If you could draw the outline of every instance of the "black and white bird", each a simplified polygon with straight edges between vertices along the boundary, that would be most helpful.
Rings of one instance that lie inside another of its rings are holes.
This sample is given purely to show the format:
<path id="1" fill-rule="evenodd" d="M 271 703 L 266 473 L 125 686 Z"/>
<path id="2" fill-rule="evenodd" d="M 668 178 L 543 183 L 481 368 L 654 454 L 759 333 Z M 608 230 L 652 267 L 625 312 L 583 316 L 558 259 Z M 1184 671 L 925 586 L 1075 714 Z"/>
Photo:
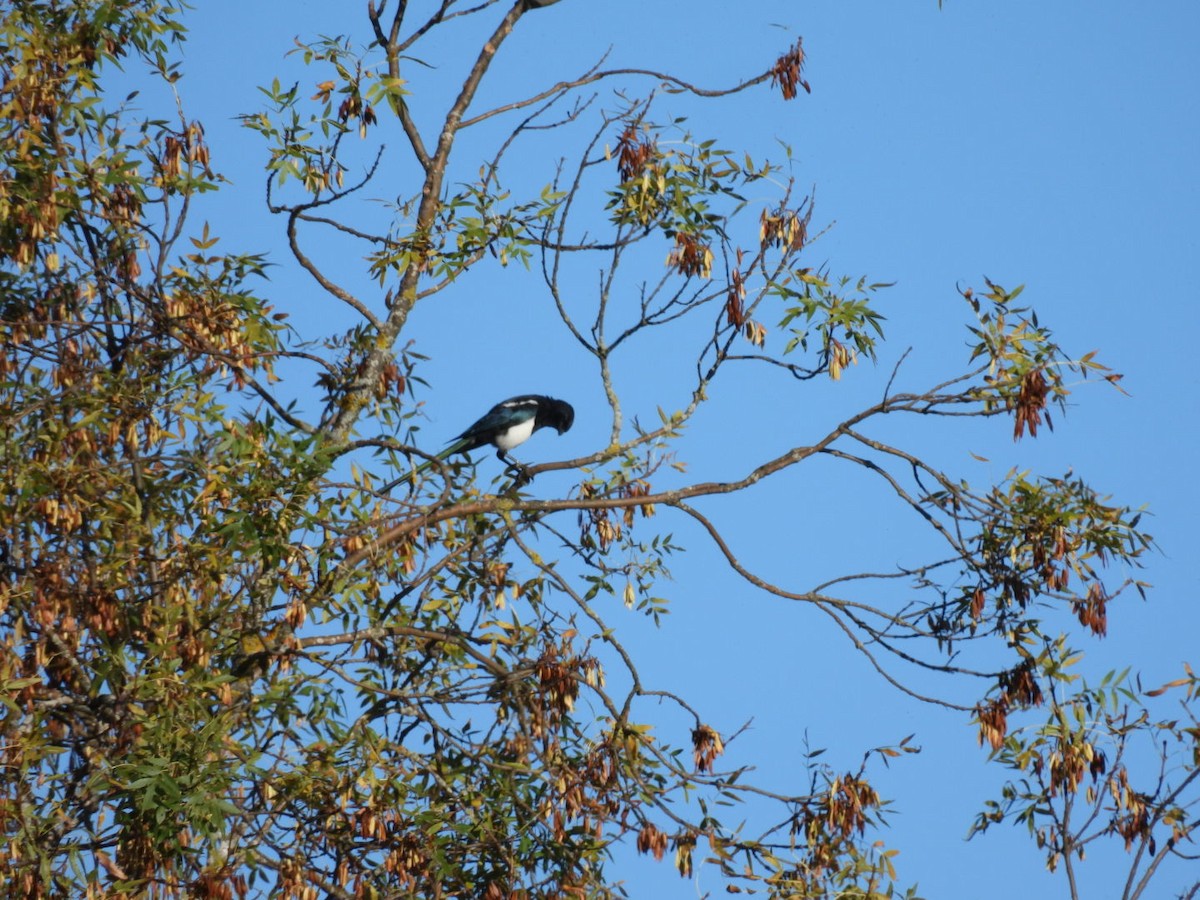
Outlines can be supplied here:
<path id="1" fill-rule="evenodd" d="M 409 473 L 396 479 L 380 490 L 384 493 L 420 474 L 435 463 L 457 453 L 465 453 L 486 445 L 493 445 L 497 450 L 497 457 L 506 463 L 506 468 L 519 470 L 520 466 L 509 459 L 508 451 L 527 441 L 539 428 L 552 427 L 561 435 L 571 428 L 574 418 L 574 410 L 568 402 L 546 396 L 530 394 L 513 397 L 496 404 L 483 416 L 465 430 L 433 460 L 428 460 Z"/>

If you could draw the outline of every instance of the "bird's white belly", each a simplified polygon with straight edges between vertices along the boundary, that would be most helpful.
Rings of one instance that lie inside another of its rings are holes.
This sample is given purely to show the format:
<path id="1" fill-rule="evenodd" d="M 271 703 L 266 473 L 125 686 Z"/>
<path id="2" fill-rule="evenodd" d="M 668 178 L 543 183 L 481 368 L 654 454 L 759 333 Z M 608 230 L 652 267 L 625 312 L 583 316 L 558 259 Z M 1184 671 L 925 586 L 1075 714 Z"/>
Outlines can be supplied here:
<path id="1" fill-rule="evenodd" d="M 534 417 L 526 421 L 513 426 L 496 436 L 495 444 L 500 450 L 507 451 L 525 442 L 532 435 L 534 428 Z"/>

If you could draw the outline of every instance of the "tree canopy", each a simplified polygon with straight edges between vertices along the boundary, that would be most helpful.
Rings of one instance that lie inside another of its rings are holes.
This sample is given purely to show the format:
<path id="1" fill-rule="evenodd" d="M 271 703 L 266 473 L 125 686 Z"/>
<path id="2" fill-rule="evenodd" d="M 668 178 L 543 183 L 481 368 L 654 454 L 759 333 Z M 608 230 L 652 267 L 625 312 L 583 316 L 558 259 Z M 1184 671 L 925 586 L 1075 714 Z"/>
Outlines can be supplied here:
<path id="1" fill-rule="evenodd" d="M 967 345 L 947 349 L 947 375 L 917 384 L 899 360 L 880 367 L 888 284 L 809 259 L 823 219 L 781 145 L 778 159 L 756 158 L 670 105 L 772 91 L 781 108 L 807 98 L 804 42 L 787 38 L 725 86 L 592 60 L 516 96 L 484 88 L 509 39 L 558 2 L 372 3 L 344 36 L 297 39 L 308 82 L 263 84 L 261 109 L 230 111 L 262 141 L 263 184 L 238 202 L 267 204 L 280 228 L 273 253 L 228 249 L 204 204 L 226 186 L 203 123 L 190 117 L 179 51 L 190 13 L 156 0 L 19 0 L 0 12 L 0 388 L 6 423 L 0 442 L 0 680 L 5 700 L 0 763 L 3 889 L 8 897 L 516 897 L 621 895 L 610 854 L 618 842 L 687 874 L 707 865 L 730 890 L 784 897 L 903 896 L 920 873 L 896 872 L 875 771 L 918 748 L 911 735 L 879 747 L 811 751 L 790 785 L 764 784 L 727 752 L 741 723 L 711 722 L 703 701 L 646 682 L 624 636 L 633 619 L 650 619 L 669 643 L 670 570 L 688 564 L 678 532 L 700 536 L 689 552 L 724 561 L 749 593 L 831 621 L 852 653 L 904 696 L 958 711 L 1009 778 L 973 826 L 1021 821 L 1071 887 L 1087 846 L 1106 840 L 1129 851 L 1128 897 L 1146 894 L 1161 861 L 1191 846 L 1200 748 L 1194 673 L 1148 688 L 1126 672 L 1089 686 L 1071 671 L 1084 636 L 1105 636 L 1110 603 L 1145 589 L 1136 571 L 1153 545 L 1139 513 L 1076 475 L 1015 470 L 992 483 L 976 484 L 921 449 L 922 429 L 987 426 L 1027 443 L 1054 426 L 1086 381 L 1118 390 L 1121 377 L 1040 320 L 1017 287 L 986 280 L 959 289 Z M 425 378 L 415 311 L 487 278 L 522 278 L 507 342 L 564 344 L 594 381 L 587 415 L 604 433 L 576 457 L 529 465 L 519 478 L 457 456 L 439 461 L 421 423 L 439 393 Z M 809 580 L 801 566 L 779 580 L 738 553 L 755 527 L 722 517 L 724 497 L 787 498 L 789 476 L 817 464 L 875 479 L 927 548 L 921 562 Z M 787 431 L 783 447 L 731 442 L 720 481 L 690 476 L 688 435 L 715 390 L 735 377 L 789 398 L 872 378 L 874 400 Z M 627 397 L 630 358 L 661 360 L 655 421 Z M 305 272 L 317 301 L 274 291 L 273 266 Z M 133 81 L 167 102 L 161 110 L 109 89 Z M 324 330 L 292 323 L 315 302 Z M 1180 699 L 1185 715 L 1151 711 L 1157 698 Z M 379 488 L 432 460 L 407 486 Z"/>

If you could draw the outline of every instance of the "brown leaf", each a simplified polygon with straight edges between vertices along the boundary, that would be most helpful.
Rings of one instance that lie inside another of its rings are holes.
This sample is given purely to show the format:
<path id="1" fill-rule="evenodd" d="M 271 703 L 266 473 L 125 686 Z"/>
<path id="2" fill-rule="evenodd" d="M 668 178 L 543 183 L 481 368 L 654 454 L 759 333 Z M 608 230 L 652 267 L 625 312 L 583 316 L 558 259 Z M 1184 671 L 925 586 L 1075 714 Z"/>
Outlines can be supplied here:
<path id="1" fill-rule="evenodd" d="M 803 87 L 807 93 L 811 93 L 811 88 L 809 84 L 802 76 L 802 69 L 806 58 L 802 46 L 802 39 L 798 39 L 794 47 L 786 53 L 779 57 L 770 71 L 772 84 L 779 84 L 784 100 L 791 100 L 797 96 L 797 86 Z"/>

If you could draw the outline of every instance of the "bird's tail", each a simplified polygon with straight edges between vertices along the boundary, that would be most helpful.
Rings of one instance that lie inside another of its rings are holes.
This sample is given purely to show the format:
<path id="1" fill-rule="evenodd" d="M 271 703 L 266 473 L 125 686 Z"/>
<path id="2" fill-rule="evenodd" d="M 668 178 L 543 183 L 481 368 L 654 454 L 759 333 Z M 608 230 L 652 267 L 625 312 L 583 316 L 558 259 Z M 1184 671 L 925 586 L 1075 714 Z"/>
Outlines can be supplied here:
<path id="1" fill-rule="evenodd" d="M 450 445 L 440 452 L 432 459 L 428 459 L 407 473 L 395 479 L 379 489 L 378 493 L 387 494 L 400 485 L 408 483 L 437 463 L 443 461 L 455 453 L 460 451 L 468 442 L 464 440 L 459 440 Z"/>

